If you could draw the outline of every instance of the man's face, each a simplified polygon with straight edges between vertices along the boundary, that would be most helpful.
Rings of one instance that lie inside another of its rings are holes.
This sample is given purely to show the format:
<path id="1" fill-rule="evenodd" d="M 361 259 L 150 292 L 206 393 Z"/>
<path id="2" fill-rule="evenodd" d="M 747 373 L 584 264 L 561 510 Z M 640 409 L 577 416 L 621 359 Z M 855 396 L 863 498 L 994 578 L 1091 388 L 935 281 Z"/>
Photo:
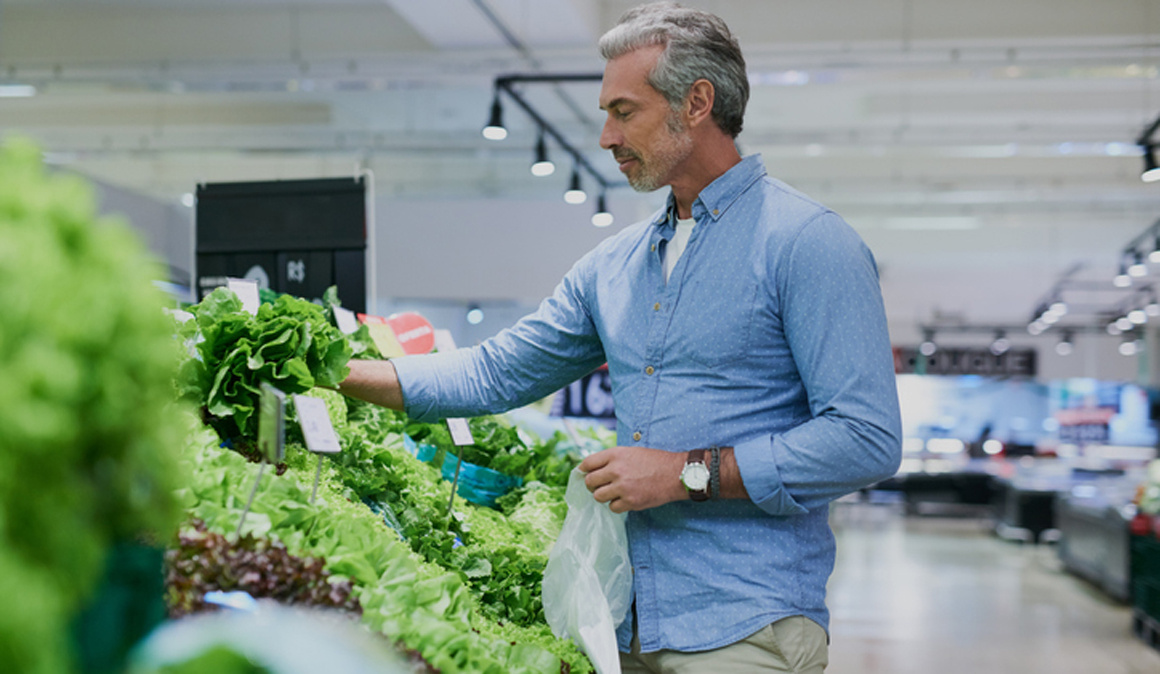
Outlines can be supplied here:
<path id="1" fill-rule="evenodd" d="M 692 139 L 665 98 L 646 81 L 664 48 L 659 46 L 638 49 L 608 62 L 605 69 L 600 100 L 601 109 L 608 111 L 600 141 L 601 147 L 611 150 L 631 186 L 639 192 L 649 192 L 671 183 L 678 172 L 681 164 L 692 153 Z"/>

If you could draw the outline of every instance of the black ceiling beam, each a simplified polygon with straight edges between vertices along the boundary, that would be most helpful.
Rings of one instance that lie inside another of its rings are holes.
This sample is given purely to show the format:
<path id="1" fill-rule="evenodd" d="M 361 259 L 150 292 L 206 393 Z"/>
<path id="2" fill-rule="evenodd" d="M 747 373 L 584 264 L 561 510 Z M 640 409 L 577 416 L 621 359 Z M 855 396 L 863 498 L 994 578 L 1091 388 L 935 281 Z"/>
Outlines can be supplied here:
<path id="1" fill-rule="evenodd" d="M 582 168 L 595 179 L 604 190 L 614 187 L 628 187 L 627 181 L 613 181 L 608 179 L 588 161 L 584 154 L 568 141 L 566 137 L 531 104 L 518 89 L 516 85 L 526 83 L 556 83 L 601 81 L 603 77 L 602 73 L 564 73 L 560 74 L 540 73 L 510 74 L 495 77 L 494 81 L 495 95 L 498 100 L 500 92 L 504 93 L 538 124 L 545 134 L 550 135 L 560 147 L 570 155 L 577 166 Z"/>

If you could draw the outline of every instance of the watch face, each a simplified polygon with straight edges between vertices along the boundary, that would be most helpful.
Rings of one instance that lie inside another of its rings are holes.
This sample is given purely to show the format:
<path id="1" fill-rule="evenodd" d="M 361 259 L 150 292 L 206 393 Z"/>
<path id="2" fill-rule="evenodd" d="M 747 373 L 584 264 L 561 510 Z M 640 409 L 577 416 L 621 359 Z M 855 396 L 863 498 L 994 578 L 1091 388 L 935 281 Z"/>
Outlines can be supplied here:
<path id="1" fill-rule="evenodd" d="M 694 491 L 704 491 L 708 486 L 710 478 L 709 470 L 704 463 L 687 463 L 682 471 L 680 478 L 687 490 Z"/>

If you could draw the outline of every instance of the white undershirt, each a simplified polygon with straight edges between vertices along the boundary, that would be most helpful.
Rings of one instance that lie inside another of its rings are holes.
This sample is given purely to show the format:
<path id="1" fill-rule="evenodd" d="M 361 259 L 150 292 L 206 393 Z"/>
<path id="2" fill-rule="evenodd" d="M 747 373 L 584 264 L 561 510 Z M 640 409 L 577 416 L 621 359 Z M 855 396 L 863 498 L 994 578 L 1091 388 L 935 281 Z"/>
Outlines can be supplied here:
<path id="1" fill-rule="evenodd" d="M 668 242 L 665 253 L 664 266 L 665 279 L 667 283 L 673 269 L 685 250 L 693 228 L 696 224 L 696 220 L 693 218 L 678 220 L 675 229 L 675 234 L 672 240 Z"/>

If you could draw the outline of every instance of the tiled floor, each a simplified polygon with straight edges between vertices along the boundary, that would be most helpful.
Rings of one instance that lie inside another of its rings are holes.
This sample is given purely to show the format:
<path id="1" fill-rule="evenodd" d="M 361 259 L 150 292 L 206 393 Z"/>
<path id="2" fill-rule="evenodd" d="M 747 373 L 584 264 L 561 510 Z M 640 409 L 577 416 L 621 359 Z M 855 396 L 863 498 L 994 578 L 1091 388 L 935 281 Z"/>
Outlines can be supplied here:
<path id="1" fill-rule="evenodd" d="M 1053 545 L 1034 546 L 1005 541 L 992 535 L 987 521 L 975 518 L 905 517 L 893 506 L 835 504 L 832 519 L 838 542 L 838 560 L 830 584 L 828 601 L 832 614 L 829 674 L 1160 674 L 1160 654 L 1132 636 L 1130 610 L 1062 569 Z"/>

